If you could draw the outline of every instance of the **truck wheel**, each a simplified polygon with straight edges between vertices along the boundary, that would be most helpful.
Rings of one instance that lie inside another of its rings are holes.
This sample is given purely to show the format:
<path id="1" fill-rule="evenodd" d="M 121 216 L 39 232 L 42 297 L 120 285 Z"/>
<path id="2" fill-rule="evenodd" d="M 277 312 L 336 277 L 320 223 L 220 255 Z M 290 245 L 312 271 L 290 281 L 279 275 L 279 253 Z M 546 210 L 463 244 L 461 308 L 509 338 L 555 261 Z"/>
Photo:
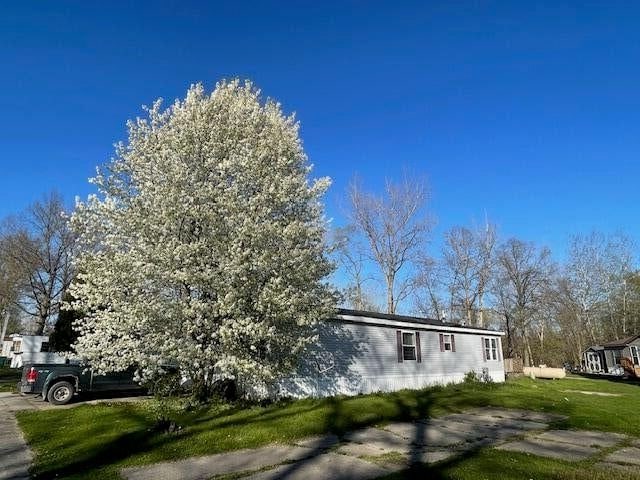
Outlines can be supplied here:
<path id="1" fill-rule="evenodd" d="M 75 391 L 74 386 L 70 383 L 65 381 L 61 381 L 54 384 L 49 390 L 47 394 L 47 398 L 51 404 L 56 405 L 63 405 L 68 403 L 73 397 Z"/>

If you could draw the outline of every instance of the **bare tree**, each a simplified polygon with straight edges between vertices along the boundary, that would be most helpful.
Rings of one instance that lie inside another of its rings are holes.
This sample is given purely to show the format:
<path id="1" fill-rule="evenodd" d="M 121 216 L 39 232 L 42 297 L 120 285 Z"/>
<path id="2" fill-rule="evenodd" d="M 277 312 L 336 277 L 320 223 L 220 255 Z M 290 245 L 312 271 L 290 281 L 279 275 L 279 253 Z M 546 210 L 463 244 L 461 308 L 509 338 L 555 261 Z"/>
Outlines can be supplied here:
<path id="1" fill-rule="evenodd" d="M 417 273 L 414 281 L 415 293 L 415 307 L 420 314 L 425 316 L 442 320 L 446 320 L 445 302 L 441 294 L 444 283 L 442 264 L 436 260 L 430 257 L 422 256 L 417 263 Z"/>
<path id="2" fill-rule="evenodd" d="M 513 355 L 517 349 L 516 342 L 520 344 L 520 350 L 523 356 L 525 365 L 531 365 L 533 359 L 529 337 L 530 329 L 541 309 L 541 305 L 545 298 L 553 277 L 554 269 L 549 249 L 536 247 L 533 243 L 526 242 L 516 239 L 510 239 L 498 249 L 496 266 L 497 272 L 494 284 L 494 290 L 497 300 L 496 308 L 505 321 L 507 334 L 508 355 Z"/>
<path id="3" fill-rule="evenodd" d="M 484 312 L 484 302 L 493 267 L 495 240 L 495 228 L 487 223 L 486 228 L 474 230 L 464 227 L 454 227 L 445 233 L 445 242 L 443 252 L 443 258 L 444 268 L 447 274 L 447 287 L 450 297 L 450 308 L 452 312 L 456 312 L 470 324 L 482 327 L 485 323 Z"/>
<path id="4" fill-rule="evenodd" d="M 570 239 L 567 262 L 565 266 L 564 276 L 566 280 L 564 298 L 576 317 L 579 325 L 587 332 L 588 341 L 595 344 L 603 335 L 603 328 L 602 316 L 606 314 L 611 281 L 609 277 L 608 264 L 611 260 L 607 259 L 609 246 L 606 236 L 599 232 L 594 231 L 587 235 L 575 235 Z"/>
<path id="5" fill-rule="evenodd" d="M 604 286 L 607 298 L 608 325 L 605 329 L 610 336 L 626 336 L 630 333 L 629 329 L 630 315 L 629 306 L 633 291 L 628 281 L 633 271 L 634 257 L 633 253 L 634 243 L 629 237 L 622 233 L 618 233 L 609 237 L 606 244 L 606 249 L 604 253 Z"/>
<path id="6" fill-rule="evenodd" d="M 355 229 L 353 226 L 346 226 L 335 230 L 333 244 L 334 250 L 340 270 L 345 276 L 348 282 L 344 292 L 345 298 L 350 306 L 358 310 L 376 310 L 377 308 L 368 292 L 367 286 L 373 279 L 366 269 L 367 258 L 361 245 L 356 238 Z"/>
<path id="7" fill-rule="evenodd" d="M 634 324 L 638 314 L 630 308 L 636 304 L 637 291 L 633 283 L 633 243 L 626 235 L 618 234 L 609 236 L 594 231 L 587 235 L 574 235 L 570 240 L 567 260 L 560 285 L 558 297 L 562 303 L 560 320 L 566 333 L 572 337 L 577 351 L 581 353 L 589 344 L 594 344 L 608 339 L 628 336 L 630 324 Z"/>
<path id="8" fill-rule="evenodd" d="M 493 278 L 495 263 L 495 251 L 497 239 L 496 230 L 495 226 L 487 221 L 484 228 L 478 231 L 476 235 L 478 254 L 478 261 L 477 265 L 478 273 L 477 289 L 478 293 L 478 307 L 479 313 L 477 323 L 479 327 L 484 327 L 486 322 L 485 297 L 490 288 L 490 284 Z"/>
<path id="9" fill-rule="evenodd" d="M 7 332 L 14 332 L 20 325 L 16 305 L 32 271 L 31 265 L 27 265 L 17 262 L 13 255 L 13 245 L 19 242 L 29 242 L 28 238 L 20 234 L 16 235 L 9 233 L 4 227 L 0 232 L 0 339 L 2 339 Z"/>
<path id="10" fill-rule="evenodd" d="M 409 270 L 410 265 L 416 261 L 428 234 L 431 230 L 432 222 L 425 213 L 428 194 L 425 182 L 409 178 L 405 175 L 404 179 L 398 183 L 386 181 L 384 194 L 380 196 L 363 191 L 357 180 L 351 183 L 348 193 L 351 209 L 351 220 L 358 232 L 365 238 L 369 248 L 369 255 L 381 272 L 386 289 L 387 313 L 395 313 L 398 306 L 411 292 L 413 285 Z"/>
<path id="11" fill-rule="evenodd" d="M 62 199 L 57 193 L 52 193 L 31 205 L 25 213 L 9 222 L 10 234 L 6 236 L 9 254 L 13 263 L 27 269 L 29 273 L 16 304 L 27 314 L 34 318 L 35 323 L 34 334 L 42 334 L 46 325 L 52 321 L 59 311 L 62 297 L 73 277 L 71 258 L 74 238 L 64 214 L 64 204 Z"/>
<path id="12" fill-rule="evenodd" d="M 583 323 L 584 318 L 579 313 L 580 311 L 579 302 L 574 296 L 574 292 L 569 280 L 565 276 L 561 276 L 557 281 L 555 285 L 554 315 L 563 335 L 568 348 L 569 354 L 574 362 L 579 362 L 588 342 L 589 335 Z"/>

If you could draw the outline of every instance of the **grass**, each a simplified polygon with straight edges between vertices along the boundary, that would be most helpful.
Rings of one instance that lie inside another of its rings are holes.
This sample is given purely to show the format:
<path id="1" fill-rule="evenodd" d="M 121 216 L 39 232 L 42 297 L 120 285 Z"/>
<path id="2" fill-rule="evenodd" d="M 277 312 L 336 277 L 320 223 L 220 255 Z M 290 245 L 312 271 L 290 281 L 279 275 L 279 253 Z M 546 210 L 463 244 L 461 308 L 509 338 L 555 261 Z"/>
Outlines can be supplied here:
<path id="1" fill-rule="evenodd" d="M 22 370 L 5 367 L 0 367 L 0 392 L 17 392 L 17 382 L 19 382 L 21 378 Z"/>
<path id="2" fill-rule="evenodd" d="M 499 385 L 456 385 L 413 391 L 285 402 L 263 407 L 218 404 L 196 411 L 180 413 L 177 421 L 185 427 L 178 434 L 162 434 L 150 430 L 154 420 L 153 410 L 148 401 L 81 406 L 71 409 L 18 413 L 18 420 L 36 454 L 33 474 L 38 478 L 116 479 L 120 468 L 293 440 L 326 432 L 343 433 L 357 428 L 400 420 L 410 420 L 446 414 L 478 406 L 494 406 L 535 410 L 563 414 L 568 419 L 558 423 L 555 427 L 612 431 L 640 437 L 640 386 L 597 380 L 573 379 L 550 381 L 522 378 Z M 508 478 L 558 478 L 570 480 L 602 479 L 584 462 L 573 464 L 508 452 L 484 449 L 457 460 L 432 468 L 404 471 L 399 479 L 412 476 L 454 479 Z M 566 390 L 607 392 L 621 395 L 605 397 L 572 392 Z M 627 477 L 606 471 L 609 480 Z"/>
<path id="3" fill-rule="evenodd" d="M 500 479 L 513 480 L 532 479 L 577 480 L 636 480 L 640 477 L 634 474 L 591 468 L 594 462 L 588 461 L 573 463 L 561 461 L 556 461 L 541 457 L 513 452 L 508 452 L 492 449 L 485 449 L 472 453 L 466 457 L 431 466 L 420 466 L 387 476 L 383 480 L 419 479 L 466 480 L 487 480 Z"/>

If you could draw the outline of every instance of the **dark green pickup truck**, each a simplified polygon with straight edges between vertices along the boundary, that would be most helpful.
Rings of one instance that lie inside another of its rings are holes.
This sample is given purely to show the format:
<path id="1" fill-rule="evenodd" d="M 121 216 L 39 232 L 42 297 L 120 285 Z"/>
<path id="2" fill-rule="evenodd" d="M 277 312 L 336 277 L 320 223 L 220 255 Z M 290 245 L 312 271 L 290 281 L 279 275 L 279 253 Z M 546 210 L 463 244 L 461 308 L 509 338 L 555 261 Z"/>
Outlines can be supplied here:
<path id="1" fill-rule="evenodd" d="M 63 405 L 71 401 L 75 395 L 91 392 L 104 392 L 133 391 L 141 393 L 145 390 L 133 380 L 133 369 L 122 372 L 112 373 L 105 375 L 98 375 L 86 366 L 75 364 L 28 364 L 23 367 L 22 378 L 19 387 L 22 394 L 41 394 L 44 399 L 55 405 Z"/>

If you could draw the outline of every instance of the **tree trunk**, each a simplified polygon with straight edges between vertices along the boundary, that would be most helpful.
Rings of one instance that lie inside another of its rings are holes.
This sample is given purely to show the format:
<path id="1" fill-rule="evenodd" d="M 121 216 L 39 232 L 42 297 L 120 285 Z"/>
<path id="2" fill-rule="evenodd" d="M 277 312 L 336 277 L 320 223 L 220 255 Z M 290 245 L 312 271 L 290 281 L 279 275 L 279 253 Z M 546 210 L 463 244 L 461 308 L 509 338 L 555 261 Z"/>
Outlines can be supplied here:
<path id="1" fill-rule="evenodd" d="M 44 313 L 41 312 L 36 319 L 36 326 L 34 331 L 34 335 L 41 335 L 44 333 L 44 329 L 46 324 L 46 322 L 48 315 Z"/>
<path id="2" fill-rule="evenodd" d="M 391 314 L 395 314 L 395 310 L 394 287 L 394 277 L 387 276 L 386 283 L 387 281 L 387 313 Z"/>
<path id="3" fill-rule="evenodd" d="M 512 331 L 510 317 L 509 315 L 505 315 L 507 339 L 507 349 L 509 359 L 514 357 L 514 348 L 512 335 Z"/>
<path id="4" fill-rule="evenodd" d="M 533 361 L 532 354 L 528 337 L 525 332 L 523 335 L 524 357 L 524 366 L 528 367 L 532 366 Z"/>

